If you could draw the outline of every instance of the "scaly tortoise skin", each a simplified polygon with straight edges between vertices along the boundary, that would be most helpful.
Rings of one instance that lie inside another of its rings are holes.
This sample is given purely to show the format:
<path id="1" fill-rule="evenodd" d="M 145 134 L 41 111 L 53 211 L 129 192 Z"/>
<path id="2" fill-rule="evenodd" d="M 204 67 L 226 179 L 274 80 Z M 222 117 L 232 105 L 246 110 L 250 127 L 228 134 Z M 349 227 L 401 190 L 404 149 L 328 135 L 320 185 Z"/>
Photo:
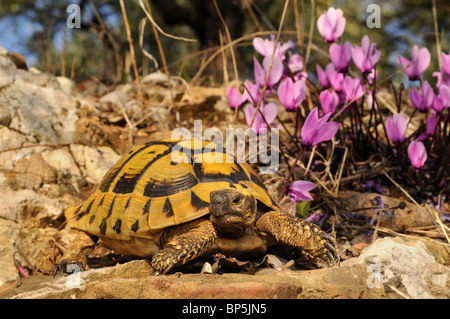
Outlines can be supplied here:
<path id="1" fill-rule="evenodd" d="M 248 164 L 238 163 L 233 155 L 215 150 L 210 142 L 164 140 L 137 146 L 119 160 L 106 174 L 94 193 L 82 203 L 66 211 L 67 224 L 73 229 L 78 230 L 77 237 L 61 259 L 56 264 L 54 275 L 58 272 L 62 275 L 71 263 L 85 269 L 87 257 L 94 247 L 96 239 L 101 239 L 104 245 L 123 255 L 147 257 L 153 256 L 151 265 L 159 273 L 165 273 L 192 260 L 205 253 L 221 252 L 230 255 L 256 255 L 265 253 L 268 247 L 281 243 L 297 248 L 317 262 L 334 261 L 335 250 L 332 244 L 333 238 L 314 225 L 283 212 L 274 199 L 270 196 L 261 180 Z M 186 161 L 173 160 L 172 150 Z"/>

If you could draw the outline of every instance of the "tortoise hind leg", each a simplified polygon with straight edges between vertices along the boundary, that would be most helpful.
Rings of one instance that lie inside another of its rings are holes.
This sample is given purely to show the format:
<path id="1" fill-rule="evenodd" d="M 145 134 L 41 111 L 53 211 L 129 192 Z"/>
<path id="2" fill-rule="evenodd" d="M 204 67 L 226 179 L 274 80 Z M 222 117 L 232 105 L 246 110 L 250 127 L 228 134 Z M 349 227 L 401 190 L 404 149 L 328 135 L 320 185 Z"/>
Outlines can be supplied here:
<path id="1" fill-rule="evenodd" d="M 316 264 L 322 261 L 326 261 L 328 265 L 334 261 L 334 254 L 336 254 L 336 250 L 333 245 L 333 238 L 321 230 L 315 225 L 304 220 L 297 218 L 285 213 L 276 211 L 272 211 L 263 215 L 256 223 L 256 227 L 262 236 L 267 237 L 273 242 L 283 244 L 300 249 L 306 255 L 312 256 Z"/>
<path id="2" fill-rule="evenodd" d="M 163 249 L 153 256 L 151 264 L 152 267 L 156 272 L 165 274 L 175 267 L 181 266 L 187 262 L 195 259 L 206 252 L 210 248 L 217 236 L 215 229 L 211 221 L 205 219 L 201 219 L 167 229 L 162 235 L 161 245 Z"/>
<path id="3" fill-rule="evenodd" d="M 59 271 L 60 277 L 66 272 L 70 273 L 85 270 L 87 263 L 87 258 L 94 248 L 95 244 L 94 238 L 90 235 L 82 231 L 72 230 L 77 233 L 72 245 L 66 251 L 61 259 L 55 264 L 55 268 L 53 274 L 53 278 Z"/>

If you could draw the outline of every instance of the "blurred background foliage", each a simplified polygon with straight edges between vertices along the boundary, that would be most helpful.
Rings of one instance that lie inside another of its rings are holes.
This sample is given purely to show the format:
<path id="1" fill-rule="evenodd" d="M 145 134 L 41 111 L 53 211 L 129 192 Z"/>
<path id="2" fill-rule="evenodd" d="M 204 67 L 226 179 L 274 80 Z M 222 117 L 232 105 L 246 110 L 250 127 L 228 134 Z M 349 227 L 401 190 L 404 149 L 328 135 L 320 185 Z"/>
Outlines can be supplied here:
<path id="1" fill-rule="evenodd" d="M 55 74 L 70 77 L 79 82 L 94 77 L 105 83 L 118 83 L 132 79 L 129 48 L 119 1 L 92 0 L 1 0 L 0 5 L 0 45 L 11 51 L 19 52 L 26 57 L 28 66 Z M 391 74 L 400 68 L 396 61 L 397 55 L 401 54 L 410 59 L 412 46 L 427 47 L 432 55 L 432 62 L 424 77 L 433 83 L 437 80 L 431 76 L 433 71 L 438 71 L 435 24 L 430 0 L 369 1 L 344 0 L 336 1 L 291 0 L 283 27 L 282 41 L 293 40 L 298 46 L 297 29 L 304 36 L 302 45 L 296 48 L 305 54 L 311 20 L 314 19 L 313 48 L 306 68 L 314 73 L 317 62 L 324 67 L 330 60 L 318 51 L 327 52 L 328 46 L 319 34 L 315 23 L 318 17 L 330 6 L 342 8 L 347 24 L 342 40 L 358 45 L 366 33 L 383 53 L 378 68 L 381 79 Z M 155 21 L 165 31 L 174 35 L 199 40 L 194 42 L 176 40 L 160 35 L 163 50 L 171 75 L 181 75 L 188 81 L 194 76 L 203 62 L 220 48 L 220 32 L 224 43 L 228 43 L 226 32 L 216 10 L 213 0 L 142 0 L 149 4 Z M 284 4 L 283 0 L 216 0 L 221 13 L 228 27 L 232 40 L 261 31 L 277 31 Z M 139 25 L 145 14 L 139 4 L 139 0 L 124 0 L 134 43 L 137 64 L 142 75 L 155 71 L 155 64 L 143 55 L 139 43 Z M 239 42 L 235 48 L 240 79 L 253 77 L 253 50 L 250 36 Z M 436 0 L 437 23 L 442 50 L 449 53 L 450 5 L 447 0 Z M 148 20 L 143 35 L 143 47 L 158 60 L 159 68 L 164 71 L 153 30 Z M 219 84 L 223 83 L 223 67 L 222 56 L 218 55 L 214 62 L 202 74 L 203 80 Z M 78 4 L 81 9 L 81 29 L 67 29 L 66 21 L 68 17 L 67 6 L 72 3 Z M 381 28 L 369 29 L 366 24 L 368 4 L 377 4 L 381 10 Z M 235 79 L 230 55 L 228 54 L 229 79 Z M 299 23 L 296 24 L 295 10 L 298 10 Z M 397 78 L 403 79 L 400 73 Z"/>

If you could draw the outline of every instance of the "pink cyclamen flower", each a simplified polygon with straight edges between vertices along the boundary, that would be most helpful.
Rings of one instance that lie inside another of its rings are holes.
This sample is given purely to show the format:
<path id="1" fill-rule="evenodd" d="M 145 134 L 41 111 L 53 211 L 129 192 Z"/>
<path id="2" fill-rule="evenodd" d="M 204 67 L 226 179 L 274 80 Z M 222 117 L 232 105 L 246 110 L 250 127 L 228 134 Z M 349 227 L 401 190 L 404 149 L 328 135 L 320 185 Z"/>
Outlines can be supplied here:
<path id="1" fill-rule="evenodd" d="M 327 43 L 331 43 L 336 41 L 343 33 L 346 25 L 346 20 L 343 15 L 343 11 L 340 9 L 336 9 L 331 7 L 327 10 L 318 18 L 317 23 L 318 30 Z"/>
<path id="2" fill-rule="evenodd" d="M 309 78 L 307 72 L 303 71 L 303 65 L 304 67 L 303 61 L 303 57 L 298 54 L 294 54 L 289 57 L 288 63 L 288 67 L 294 76 L 295 79 L 305 79 Z M 289 75 L 286 69 L 285 71 L 285 75 Z"/>
<path id="3" fill-rule="evenodd" d="M 261 96 L 261 91 L 259 85 L 249 80 L 244 80 L 244 85 L 246 88 L 245 92 L 242 95 L 242 104 L 247 101 L 255 105 L 257 104 Z M 266 97 L 270 92 L 266 91 L 264 97 Z"/>
<path id="4" fill-rule="evenodd" d="M 278 96 L 281 103 L 286 109 L 286 111 L 291 112 L 295 112 L 300 104 L 304 99 L 306 95 L 306 86 L 303 80 L 298 80 L 294 82 L 291 78 L 288 77 L 279 84 L 278 91 Z"/>
<path id="5" fill-rule="evenodd" d="M 386 128 L 387 134 L 391 141 L 397 144 L 398 144 L 402 143 L 405 138 L 405 134 L 407 127 L 407 121 L 402 114 L 396 114 L 391 117 L 392 118 L 387 118 L 386 123 Z"/>
<path id="6" fill-rule="evenodd" d="M 431 106 L 433 110 L 437 113 L 441 113 L 443 109 L 446 109 L 450 108 L 450 84 L 448 85 L 446 84 L 442 84 L 439 88 L 439 94 L 434 96 L 433 104 Z"/>
<path id="7" fill-rule="evenodd" d="M 450 85 L 441 85 L 439 89 L 439 97 L 442 103 L 442 107 L 445 108 L 449 108 L 450 106 Z"/>
<path id="8" fill-rule="evenodd" d="M 265 57 L 268 56 L 272 56 L 275 45 L 276 40 L 273 34 L 270 39 L 264 39 L 257 37 L 253 39 L 253 46 L 258 53 Z M 295 44 L 291 41 L 282 44 L 278 42 L 275 52 L 275 56 L 279 57 L 280 59 L 284 60 L 287 50 L 295 48 Z"/>
<path id="9" fill-rule="evenodd" d="M 414 168 L 419 169 L 423 167 L 425 162 L 427 159 L 427 152 L 423 143 L 419 141 L 415 140 L 409 144 L 407 152 L 412 165 Z"/>
<path id="10" fill-rule="evenodd" d="M 436 115 L 432 115 L 426 118 L 426 132 L 423 133 L 419 135 L 417 139 L 418 141 L 422 141 L 429 137 L 432 137 L 434 134 L 436 129 L 437 123 L 438 125 L 439 117 Z"/>
<path id="11" fill-rule="evenodd" d="M 335 91 L 331 91 L 325 90 L 320 93 L 319 99 L 321 103 L 322 110 L 323 110 L 325 114 L 329 113 L 334 114 L 337 106 L 339 105 L 339 97 Z"/>
<path id="12" fill-rule="evenodd" d="M 429 108 L 433 105 L 434 97 L 435 95 L 432 88 L 428 82 L 429 81 L 423 81 L 421 88 L 422 93 L 419 93 L 418 91 L 414 86 L 409 95 L 410 100 L 413 106 L 415 106 L 420 112 L 424 113 L 428 112 Z"/>
<path id="13" fill-rule="evenodd" d="M 405 72 L 408 76 L 411 81 L 420 80 L 421 75 L 428 67 L 430 63 L 431 59 L 430 53 L 427 48 L 419 49 L 416 44 L 412 50 L 412 59 L 411 61 L 407 59 L 402 56 L 398 56 L 397 62 L 401 65 Z"/>
<path id="14" fill-rule="evenodd" d="M 428 117 L 426 121 L 427 133 L 428 136 L 433 136 L 436 129 L 436 128 L 438 121 L 439 117 L 435 115 L 432 115 Z"/>
<path id="15" fill-rule="evenodd" d="M 313 200 L 312 196 L 308 193 L 317 186 L 314 183 L 306 181 L 295 181 L 287 187 L 286 193 L 291 199 L 293 203 L 293 216 L 295 216 L 296 210 L 296 205 L 297 201 L 309 201 Z"/>
<path id="16" fill-rule="evenodd" d="M 320 86 L 321 84 L 322 89 L 326 89 L 329 88 L 330 84 L 328 78 L 328 73 L 335 69 L 332 63 L 329 63 L 325 69 L 324 71 L 321 66 L 317 64 L 316 67 L 317 76 Z"/>
<path id="17" fill-rule="evenodd" d="M 447 54 L 446 55 L 443 51 L 441 54 L 442 68 L 445 72 L 446 74 L 450 75 L 450 52 Z"/>
<path id="18" fill-rule="evenodd" d="M 340 125 L 336 122 L 327 122 L 332 113 L 328 113 L 323 117 L 319 119 L 318 114 L 318 110 L 316 106 L 311 112 L 306 119 L 301 131 L 301 137 L 302 139 L 301 146 L 308 150 L 312 149 L 315 146 L 319 143 L 332 139 L 335 135 Z"/>
<path id="19" fill-rule="evenodd" d="M 290 56 L 288 62 L 288 66 L 290 70 L 292 73 L 296 73 L 302 71 L 303 67 L 303 57 L 298 54 L 294 54 Z"/>
<path id="20" fill-rule="evenodd" d="M 352 53 L 352 58 L 354 63 L 359 69 L 363 73 L 369 73 L 373 71 L 375 64 L 379 61 L 382 52 L 376 49 L 376 43 L 370 43 L 369 37 L 366 34 L 362 39 L 361 46 L 355 46 Z"/>
<path id="21" fill-rule="evenodd" d="M 254 75 L 256 83 L 260 86 L 263 87 L 265 83 L 266 75 L 268 71 L 271 59 L 271 55 L 264 58 L 262 66 L 254 56 Z M 267 85 L 270 89 L 280 80 L 283 73 L 283 69 L 284 69 L 282 61 L 278 56 L 274 56 L 271 70 L 268 79 Z"/>
<path id="22" fill-rule="evenodd" d="M 350 76 L 346 76 L 344 80 L 343 81 L 343 90 L 346 96 L 348 101 L 352 101 L 354 100 L 358 103 L 360 96 L 361 98 L 365 91 L 365 86 L 359 78 L 351 78 Z"/>
<path id="23" fill-rule="evenodd" d="M 337 71 L 333 63 L 328 63 L 324 71 L 319 65 L 316 65 L 317 75 L 319 83 L 322 87 L 322 89 L 326 89 L 330 87 L 331 86 L 337 92 L 338 92 L 342 91 L 342 87 L 344 78 L 343 74 Z"/>
<path id="24" fill-rule="evenodd" d="M 273 122 L 277 115 L 277 106 L 273 103 L 266 103 L 262 102 L 260 106 L 260 110 L 264 117 L 264 119 L 259 112 L 257 113 L 254 121 L 251 127 L 257 135 L 258 134 L 266 131 L 267 127 L 266 123 L 264 120 L 265 119 L 269 125 Z M 244 112 L 246 121 L 248 126 L 250 126 L 254 115 L 256 111 L 256 107 L 248 103 Z"/>
<path id="25" fill-rule="evenodd" d="M 227 95 L 230 108 L 233 109 L 240 106 L 244 102 L 245 98 L 245 96 L 238 91 L 240 90 L 236 87 L 229 87 L 228 90 L 228 95 Z"/>
<path id="26" fill-rule="evenodd" d="M 347 42 L 344 43 L 340 45 L 335 43 L 331 44 L 329 51 L 330 58 L 333 64 L 336 68 L 339 71 L 344 72 L 348 69 L 349 63 L 352 57 L 353 48 L 351 43 L 347 41 Z"/>
<path id="27" fill-rule="evenodd" d="M 442 62 L 442 64 L 440 72 L 434 72 L 433 71 L 432 76 L 437 78 L 437 82 L 436 87 L 439 89 L 442 84 L 450 86 L 450 51 L 448 55 L 443 52 L 441 54 Z"/>
<path id="28" fill-rule="evenodd" d="M 373 70 L 367 74 L 367 79 L 369 84 L 374 84 L 376 80 L 378 77 L 378 71 L 377 73 L 375 69 L 371 69 Z"/>

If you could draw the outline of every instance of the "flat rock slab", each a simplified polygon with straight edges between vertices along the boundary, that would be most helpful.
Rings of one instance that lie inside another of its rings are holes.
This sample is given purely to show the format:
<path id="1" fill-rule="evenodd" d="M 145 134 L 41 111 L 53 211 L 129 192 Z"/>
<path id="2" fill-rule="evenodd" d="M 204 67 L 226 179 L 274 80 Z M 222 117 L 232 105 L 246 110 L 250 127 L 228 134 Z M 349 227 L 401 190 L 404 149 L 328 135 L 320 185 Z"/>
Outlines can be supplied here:
<path id="1" fill-rule="evenodd" d="M 2 298 L 27 299 L 79 298 L 84 299 L 104 298 L 109 299 L 279 299 L 338 298 L 342 299 L 397 298 L 450 298 L 450 268 L 437 262 L 425 245 L 419 241 L 406 242 L 400 239 L 383 238 L 366 248 L 358 258 L 352 258 L 335 267 L 322 269 L 297 271 L 268 269 L 255 275 L 229 273 L 225 274 L 185 274 L 177 273 L 165 276 L 151 276 L 152 268 L 145 260 L 136 260 L 114 266 L 80 272 L 54 279 L 48 276 L 36 276 L 23 279 L 20 286 L 1 295 Z"/>
<path id="2" fill-rule="evenodd" d="M 364 283 L 369 274 L 361 264 L 353 267 L 340 267 L 306 271 L 292 271 L 288 270 L 277 272 L 271 275 L 221 274 L 176 274 L 165 276 L 150 276 L 152 270 L 147 262 L 141 260 L 106 268 L 89 270 L 85 272 L 55 279 L 48 276 L 31 277 L 23 280 L 21 286 L 3 295 L 2 298 L 25 299 L 81 298 L 146 299 L 273 299 L 310 298 L 384 298 L 384 289 L 369 289 Z"/>

